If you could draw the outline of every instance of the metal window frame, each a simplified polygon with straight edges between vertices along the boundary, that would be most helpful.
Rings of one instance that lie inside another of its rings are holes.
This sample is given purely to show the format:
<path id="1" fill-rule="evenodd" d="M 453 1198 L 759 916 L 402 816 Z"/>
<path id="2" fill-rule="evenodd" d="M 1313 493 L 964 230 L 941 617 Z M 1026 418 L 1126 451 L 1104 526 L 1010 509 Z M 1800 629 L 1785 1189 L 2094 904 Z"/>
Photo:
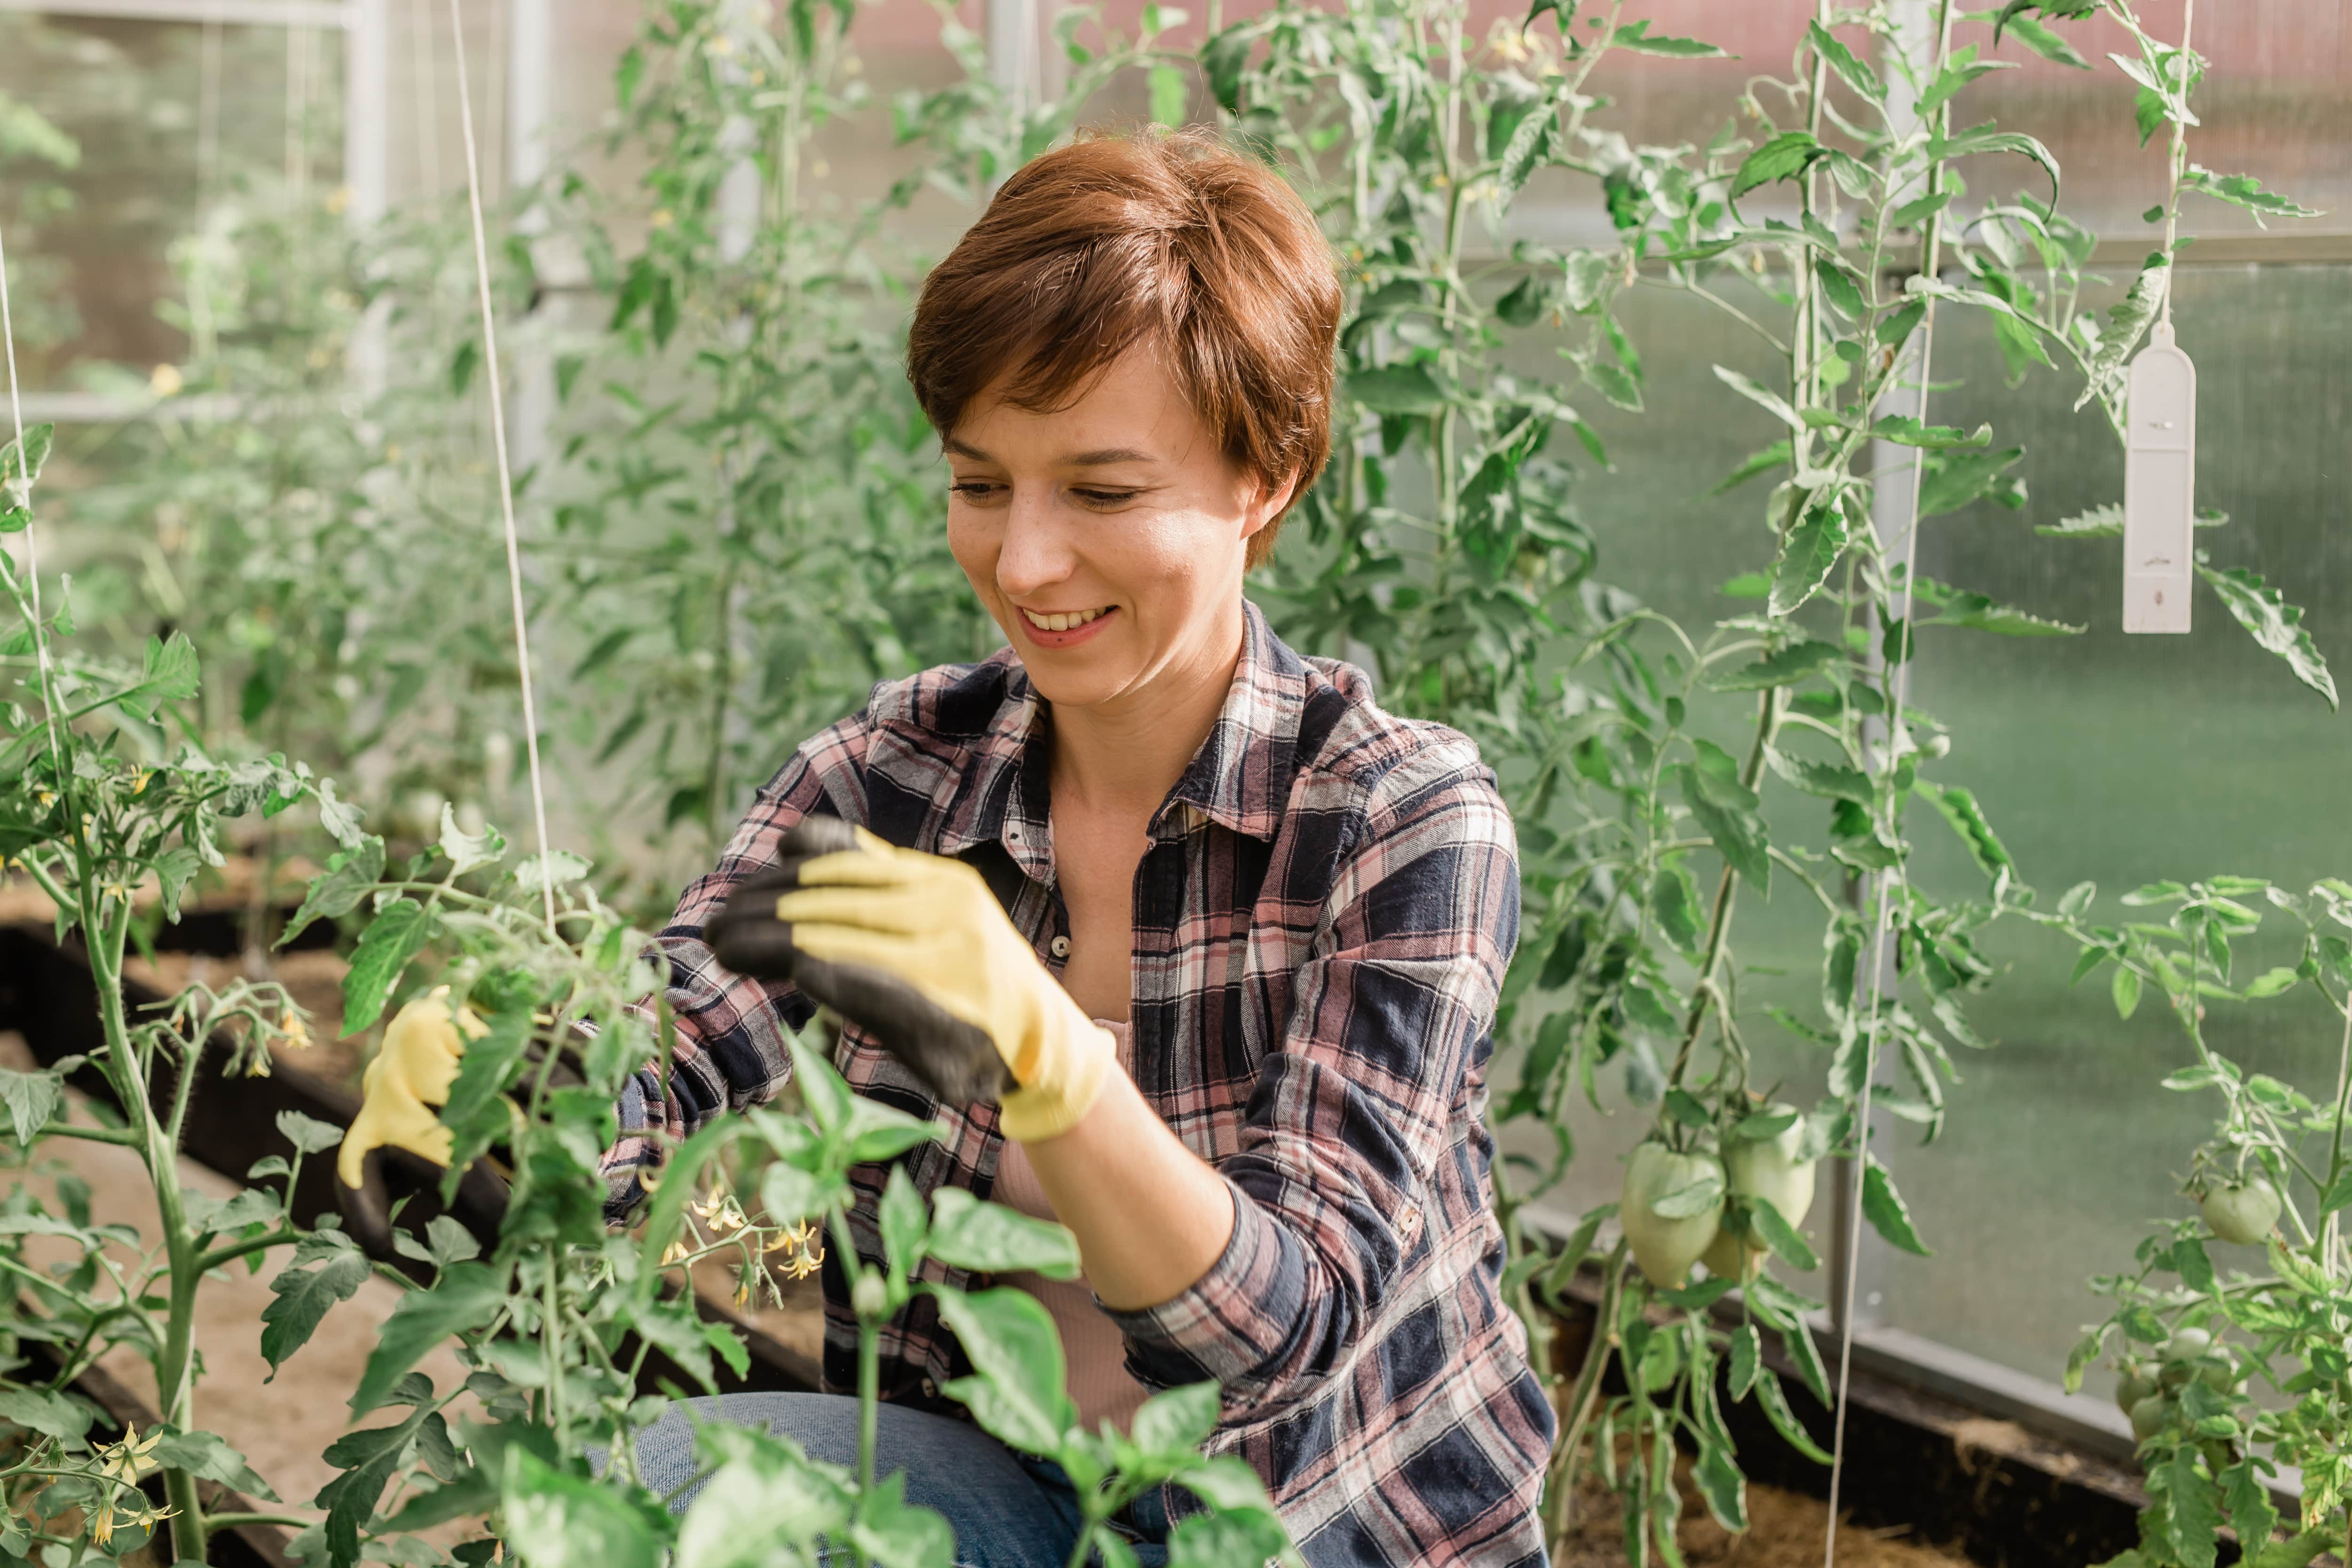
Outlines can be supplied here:
<path id="1" fill-rule="evenodd" d="M 30 13 L 175 23 L 304 26 L 338 30 L 351 28 L 358 0 L 0 0 L 0 13 Z"/>

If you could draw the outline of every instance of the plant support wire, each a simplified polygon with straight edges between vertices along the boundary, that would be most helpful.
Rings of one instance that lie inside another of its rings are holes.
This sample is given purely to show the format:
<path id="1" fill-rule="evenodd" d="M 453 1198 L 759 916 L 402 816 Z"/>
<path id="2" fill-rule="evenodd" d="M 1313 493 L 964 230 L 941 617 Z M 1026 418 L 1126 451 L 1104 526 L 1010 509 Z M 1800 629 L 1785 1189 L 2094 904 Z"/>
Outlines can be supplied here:
<path id="1" fill-rule="evenodd" d="M 13 504 L 24 509 L 27 515 L 24 529 L 27 593 L 31 609 L 32 635 L 52 757 L 61 797 L 66 794 L 66 771 L 53 669 L 41 606 L 39 564 L 37 531 L 30 520 L 31 470 L 26 452 L 4 243 L 0 245 L 0 345 L 5 345 L 9 401 L 14 435 L 16 473 L 9 487 Z"/>
<path id="2" fill-rule="evenodd" d="M 1871 1161 L 1870 1134 L 1880 1019 L 1886 984 L 1891 904 L 1908 877 L 1901 862 L 1881 874 L 1869 958 L 1869 981 L 1863 1037 L 1864 1069 L 1853 1131 L 1856 1145 L 1851 1188 L 1845 1195 L 1854 1242 L 1844 1249 L 1837 1318 L 1838 1363 L 1823 1568 L 1835 1568 L 1851 1385 L 1855 1302 L 1862 1246 L 1862 1216 Z M 1911 630 L 1925 452 L 1912 460 L 1902 553 L 1903 657 L 1894 673 L 1886 732 L 1886 766 L 1895 765 L 1903 738 L 1910 675 L 1917 655 Z M 1917 420 L 1926 424 L 1930 386 L 1937 301 L 1931 291 L 1926 296 L 1917 363 Z M 1940 274 L 1941 214 L 1928 216 L 1922 242 L 1920 278 L 1932 284 Z M 1928 46 L 1930 65 L 1941 60 L 1950 43 L 1951 0 L 1937 0 Z M 1934 114 L 1939 123 L 1948 118 L 1948 107 L 1938 106 Z M 1939 176 L 1932 165 L 1928 176 L 1931 191 Z"/>
<path id="3" fill-rule="evenodd" d="M 520 551 L 487 249 L 478 148 L 471 105 L 460 0 L 449 0 L 456 77 L 471 220 L 486 376 L 499 494 L 501 510 L 541 887 L 544 913 L 551 931 L 554 927 L 553 871 L 547 829 L 542 774 Z"/>

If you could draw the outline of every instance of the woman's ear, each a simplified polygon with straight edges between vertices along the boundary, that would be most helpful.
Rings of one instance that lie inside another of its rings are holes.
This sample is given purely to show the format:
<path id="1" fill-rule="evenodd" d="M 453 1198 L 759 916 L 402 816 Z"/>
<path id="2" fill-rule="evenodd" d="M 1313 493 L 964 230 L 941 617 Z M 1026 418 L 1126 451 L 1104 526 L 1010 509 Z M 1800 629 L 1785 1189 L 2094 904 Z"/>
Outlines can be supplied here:
<path id="1" fill-rule="evenodd" d="M 1291 503 L 1297 486 L 1297 477 L 1295 473 L 1278 483 L 1271 483 L 1262 479 L 1256 481 L 1244 514 L 1242 537 L 1244 542 L 1254 538 L 1280 517 Z"/>

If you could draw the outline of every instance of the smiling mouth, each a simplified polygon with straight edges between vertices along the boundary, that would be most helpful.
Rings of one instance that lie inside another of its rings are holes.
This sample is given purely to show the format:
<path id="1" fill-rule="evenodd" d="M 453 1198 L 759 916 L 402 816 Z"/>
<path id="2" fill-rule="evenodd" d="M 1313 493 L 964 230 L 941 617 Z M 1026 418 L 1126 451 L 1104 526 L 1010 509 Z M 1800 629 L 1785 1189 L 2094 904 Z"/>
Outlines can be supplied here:
<path id="1" fill-rule="evenodd" d="M 1041 631 L 1056 632 L 1076 629 L 1099 618 L 1118 606 L 1110 605 L 1093 609 L 1056 614 L 1043 614 L 1023 607 L 1020 612 L 1032 627 Z"/>

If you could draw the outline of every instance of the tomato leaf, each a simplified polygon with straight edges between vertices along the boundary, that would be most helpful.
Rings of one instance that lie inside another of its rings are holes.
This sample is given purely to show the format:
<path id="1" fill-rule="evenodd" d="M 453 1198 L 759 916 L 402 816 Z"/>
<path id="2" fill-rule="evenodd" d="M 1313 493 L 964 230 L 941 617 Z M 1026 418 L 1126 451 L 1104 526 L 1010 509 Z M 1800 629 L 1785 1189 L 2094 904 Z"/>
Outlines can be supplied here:
<path id="1" fill-rule="evenodd" d="M 2278 1523 L 2278 1512 L 2269 1500 L 2267 1488 L 2252 1458 L 2247 1458 L 2230 1467 L 2219 1477 L 2223 1486 L 2223 1503 L 2228 1511 L 2231 1523 L 2242 1543 L 2269 1542 Z"/>
<path id="2" fill-rule="evenodd" d="M 2119 962 L 2111 983 L 2112 998 L 2119 1018 L 2128 1019 L 2133 1016 L 2140 999 L 2142 984 L 2138 973 Z"/>
<path id="3" fill-rule="evenodd" d="M 1149 1455 L 1176 1459 L 1189 1457 L 1213 1430 L 1221 1407 L 1219 1385 L 1213 1381 L 1164 1391 L 1147 1399 L 1136 1413 L 1131 1426 L 1131 1440 Z"/>
<path id="4" fill-rule="evenodd" d="M 2216 1485 L 2199 1470 L 2197 1448 L 2184 1445 L 2147 1472 L 2148 1489 L 2162 1500 L 2158 1522 L 2179 1561 L 2189 1568 L 2214 1568 L 2217 1558 L 2219 1531 L 2222 1521 Z"/>
<path id="5" fill-rule="evenodd" d="M 287 1268 L 269 1284 L 275 1299 L 261 1310 L 260 1350 L 271 1366 L 271 1379 L 288 1358 L 308 1342 L 331 1306 L 351 1298 L 373 1271 L 367 1257 L 346 1244 L 315 1268 Z"/>
<path id="6" fill-rule="evenodd" d="M 378 1019 L 393 985 L 432 934 L 437 923 L 420 903 L 404 895 L 383 907 L 362 935 L 343 980 L 344 1010 L 343 1029 L 346 1036 L 363 1030 Z"/>
<path id="7" fill-rule="evenodd" d="M 969 1293 L 928 1284 L 921 1289 L 938 1303 L 941 1318 L 961 1342 L 977 1373 L 942 1385 L 946 1393 L 966 1405 L 984 1430 L 1015 1448 L 1049 1456 L 1056 1452 L 1073 1416 L 1064 1387 L 1065 1358 L 1051 1318 L 1034 1298 L 1017 1289 L 1004 1288 Z"/>
<path id="8" fill-rule="evenodd" d="M 1811 503 L 1783 534 L 1772 570 L 1769 603 L 1772 616 L 1786 616 L 1809 601 L 1822 586 L 1836 565 L 1850 537 L 1850 525 L 1845 509 L 1832 500 Z"/>
<path id="9" fill-rule="evenodd" d="M 1787 1325 L 1778 1332 L 1784 1351 L 1805 1385 L 1826 1408 L 1832 1404 L 1832 1394 L 1826 1369 L 1810 1329 L 1801 1316 L 1792 1313 Z"/>
<path id="10" fill-rule="evenodd" d="M 1420 416 L 1436 413 L 1446 405 L 1446 395 L 1425 364 L 1417 363 L 1377 367 L 1356 372 L 1347 375 L 1345 388 L 1348 397 L 1375 413 L 1385 416 Z"/>
<path id="11" fill-rule="evenodd" d="M 1026 1216 L 1003 1205 L 983 1202 L 963 1189 L 942 1185 L 933 1194 L 933 1216 L 928 1244 L 928 1254 L 952 1268 L 991 1273 L 1024 1269 L 1061 1280 L 1076 1277 L 1080 1265 L 1077 1243 L 1071 1232 L 1060 1225 Z"/>
<path id="12" fill-rule="evenodd" d="M 1836 644 L 1814 639 L 1801 639 L 1709 682 L 1714 690 L 1732 692 L 1795 685 L 1844 658 L 1844 649 Z"/>
<path id="13" fill-rule="evenodd" d="M 2017 37 L 2037 54 L 2058 64 L 2086 70 L 2094 68 L 2089 61 L 2074 48 L 2073 45 L 2042 23 L 2019 12 L 2013 5 L 2000 12 L 1990 10 L 1969 13 L 1969 20 L 1996 20 L 1996 47 L 2003 31 Z"/>
<path id="14" fill-rule="evenodd" d="M 1693 1474 L 1711 1513 L 1724 1529 L 1736 1534 L 1746 1531 L 1748 1525 L 1744 1477 L 1727 1449 L 1718 1443 L 1703 1443 Z"/>
<path id="15" fill-rule="evenodd" d="M 2348 1164 L 2335 1178 L 2320 1199 L 2318 1215 L 2324 1216 L 2352 1205 L 2352 1164 Z"/>
<path id="16" fill-rule="evenodd" d="M 484 1326 L 496 1314 L 505 1299 L 502 1272 L 480 1262 L 467 1262 L 446 1268 L 431 1289 L 404 1295 L 383 1326 L 357 1387 L 348 1403 L 355 1414 L 363 1414 L 384 1403 L 400 1379 L 428 1352 L 450 1336 Z"/>
<path id="17" fill-rule="evenodd" d="M 351 912 L 381 879 L 386 859 L 383 839 L 370 835 L 353 847 L 334 852 L 322 873 L 311 879 L 303 902 L 276 945 L 283 947 L 318 918 L 337 918 Z"/>
<path id="18" fill-rule="evenodd" d="M 642 1505 L 630 1494 L 543 1463 L 519 1442 L 506 1447 L 500 1504 L 508 1546 L 527 1568 L 659 1568 L 667 1541 L 668 1517 L 648 1500 Z"/>
<path id="19" fill-rule="evenodd" d="M 1612 36 L 1609 46 L 1647 55 L 1681 58 L 1733 58 L 1719 46 L 1689 37 L 1650 35 L 1648 19 L 1619 25 Z"/>
<path id="20" fill-rule="evenodd" d="M 1747 1322 L 1732 1336 L 1729 1357 L 1729 1390 L 1735 1401 L 1744 1399 L 1754 1385 L 1762 1368 L 1760 1335 L 1753 1322 Z"/>
<path id="21" fill-rule="evenodd" d="M 1727 865 L 1760 892 L 1769 897 L 1769 835 L 1756 794 L 1739 780 L 1738 763 L 1718 747 L 1705 740 L 1693 740 L 1696 763 L 1675 767 L 1686 804 Z"/>
<path id="22" fill-rule="evenodd" d="M 1827 151 L 1813 135 L 1802 131 L 1790 131 L 1778 135 L 1745 157 L 1735 175 L 1728 195 L 1734 201 L 1753 188 L 1801 175 L 1812 163 L 1827 154 Z"/>
<path id="23" fill-rule="evenodd" d="M 1989 878 L 1998 878 L 2002 872 L 2016 873 L 2014 861 L 1987 820 L 1972 792 L 1959 785 L 1938 787 L 1922 783 L 1918 792 L 1927 796 L 1967 847 L 1979 868 Z"/>
<path id="24" fill-rule="evenodd" d="M 1819 1259 L 1801 1236 L 1768 1199 L 1749 1195 L 1745 1199 L 1751 1226 L 1775 1255 L 1799 1270 L 1810 1271 L 1819 1267 Z"/>
<path id="25" fill-rule="evenodd" d="M 2204 563 L 2200 556 L 2197 572 L 2259 646 L 2284 659 L 2296 679 L 2326 700 L 2332 710 L 2339 706 L 2336 689 L 2326 661 L 2302 622 L 2303 610 L 2285 603 L 2280 590 L 2268 586 L 2260 575 L 2242 567 L 2218 573 Z"/>
<path id="26" fill-rule="evenodd" d="M 0 485 L 4 485 L 18 509 L 28 507 L 31 486 L 37 481 L 54 445 L 54 423 L 39 423 L 24 428 L 21 446 L 15 438 L 0 448 Z"/>
<path id="27" fill-rule="evenodd" d="M 1800 1453 L 1818 1463 L 1827 1465 L 1832 1462 L 1832 1456 L 1819 1446 L 1798 1420 L 1776 1375 L 1767 1367 L 1757 1373 L 1754 1389 L 1759 1405 L 1782 1438 Z"/>
<path id="28" fill-rule="evenodd" d="M 1991 435 L 1990 425 L 1980 425 L 1971 433 L 1954 426 L 1925 425 L 1914 416 L 1892 415 L 1880 417 L 1870 428 L 1873 437 L 1895 444 L 1931 450 L 1990 447 Z"/>
<path id="29" fill-rule="evenodd" d="M 2241 207 L 2253 214 L 2259 226 L 2265 216 L 2306 218 L 2320 216 L 2321 213 L 2264 188 L 2258 178 L 2245 174 L 2221 174 L 2192 163 L 2182 181 L 2182 187 Z"/>
<path id="30" fill-rule="evenodd" d="M 1919 1238 L 1907 1208 L 1885 1167 L 1874 1155 L 1866 1155 L 1863 1200 L 1864 1214 L 1882 1237 L 1894 1246 L 1920 1257 L 1934 1256 Z"/>

